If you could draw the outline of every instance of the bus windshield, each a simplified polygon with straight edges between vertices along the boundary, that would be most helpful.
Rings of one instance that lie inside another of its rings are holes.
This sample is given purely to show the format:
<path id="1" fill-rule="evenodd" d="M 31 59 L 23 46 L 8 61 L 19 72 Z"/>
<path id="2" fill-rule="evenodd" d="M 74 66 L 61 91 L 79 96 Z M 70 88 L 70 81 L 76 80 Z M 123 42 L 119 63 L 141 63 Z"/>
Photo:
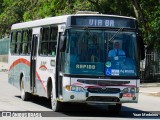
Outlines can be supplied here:
<path id="1" fill-rule="evenodd" d="M 117 31 L 105 30 L 77 29 L 69 29 L 66 34 L 67 38 L 66 49 L 64 60 L 64 73 L 69 74 L 75 74 L 101 76 L 135 76 L 137 75 L 136 66 L 138 58 L 137 59 L 136 37 L 136 33 L 134 32 L 127 32 L 121 31 L 117 33 Z M 113 48 L 114 50 L 114 44 L 119 41 L 119 56 L 116 56 L 116 54 L 112 56 L 110 53 L 115 54 L 111 52 Z M 120 54 L 120 49 L 124 51 L 124 54 Z"/>
<path id="2" fill-rule="evenodd" d="M 105 66 L 105 75 L 108 76 L 137 76 L 138 72 L 137 70 L 139 66 L 138 65 L 138 58 L 137 47 L 136 32 L 120 31 L 118 33 L 114 31 L 106 31 L 105 33 L 105 37 L 108 41 L 107 42 L 107 52 L 106 57 L 107 55 Z"/>

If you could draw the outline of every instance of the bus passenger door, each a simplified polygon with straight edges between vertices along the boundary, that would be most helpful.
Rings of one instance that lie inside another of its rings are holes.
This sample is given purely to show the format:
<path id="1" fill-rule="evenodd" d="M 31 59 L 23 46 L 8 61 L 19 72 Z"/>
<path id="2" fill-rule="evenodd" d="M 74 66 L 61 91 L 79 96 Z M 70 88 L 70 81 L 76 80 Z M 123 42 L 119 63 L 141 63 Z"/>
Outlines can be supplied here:
<path id="1" fill-rule="evenodd" d="M 30 69 L 30 89 L 32 93 L 37 92 L 35 91 L 36 89 L 36 67 L 37 53 L 37 49 L 38 39 L 38 35 L 34 34 L 32 37 L 31 48 L 31 56 L 30 60 L 31 58 L 30 62 L 31 60 Z"/>

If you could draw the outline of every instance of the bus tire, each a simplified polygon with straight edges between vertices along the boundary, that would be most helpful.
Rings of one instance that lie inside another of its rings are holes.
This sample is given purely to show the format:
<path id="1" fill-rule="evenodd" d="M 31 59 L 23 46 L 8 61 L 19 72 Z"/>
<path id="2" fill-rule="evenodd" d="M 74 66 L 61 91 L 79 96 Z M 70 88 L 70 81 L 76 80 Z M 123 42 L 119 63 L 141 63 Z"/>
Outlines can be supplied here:
<path id="1" fill-rule="evenodd" d="M 24 102 L 25 101 L 29 100 L 30 96 L 31 95 L 27 92 L 25 92 L 24 83 L 23 78 L 22 78 L 20 86 L 21 94 L 21 98 Z"/>
<path id="2" fill-rule="evenodd" d="M 56 112 L 60 112 L 62 109 L 62 102 L 58 101 L 55 95 L 55 93 L 54 95 L 52 91 L 51 93 L 51 106 L 53 111 Z"/>
<path id="3" fill-rule="evenodd" d="M 122 104 L 120 103 L 115 104 L 117 105 L 110 105 L 108 106 L 108 110 L 110 113 L 119 114 L 119 113 L 121 110 Z"/>

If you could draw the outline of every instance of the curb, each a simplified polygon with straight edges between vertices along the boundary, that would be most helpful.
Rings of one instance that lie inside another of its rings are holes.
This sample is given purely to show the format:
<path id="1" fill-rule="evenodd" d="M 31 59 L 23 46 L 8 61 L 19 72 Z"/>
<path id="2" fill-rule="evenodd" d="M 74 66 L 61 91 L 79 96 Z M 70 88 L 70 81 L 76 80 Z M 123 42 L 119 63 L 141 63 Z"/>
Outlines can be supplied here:
<path id="1" fill-rule="evenodd" d="M 160 92 L 152 92 L 144 91 L 140 91 L 140 93 L 145 94 L 147 94 L 153 96 L 160 97 Z"/>
<path id="2" fill-rule="evenodd" d="M 160 94 L 160 92 L 154 92 L 144 91 L 140 91 L 140 93 L 144 93 L 153 94 Z"/>
<path id="3" fill-rule="evenodd" d="M 149 83 L 147 84 L 142 84 L 139 86 L 143 88 L 150 87 L 160 87 L 160 83 Z"/>

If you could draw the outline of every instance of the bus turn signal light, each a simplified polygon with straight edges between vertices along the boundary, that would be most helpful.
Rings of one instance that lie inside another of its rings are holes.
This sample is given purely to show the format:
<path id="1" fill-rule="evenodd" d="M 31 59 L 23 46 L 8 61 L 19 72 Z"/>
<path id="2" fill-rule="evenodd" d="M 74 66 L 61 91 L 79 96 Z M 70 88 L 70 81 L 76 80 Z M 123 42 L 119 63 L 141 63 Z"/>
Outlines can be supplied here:
<path id="1" fill-rule="evenodd" d="M 83 87 L 79 86 L 73 86 L 67 85 L 66 88 L 66 90 L 71 91 L 80 92 L 84 92 L 85 90 Z"/>

